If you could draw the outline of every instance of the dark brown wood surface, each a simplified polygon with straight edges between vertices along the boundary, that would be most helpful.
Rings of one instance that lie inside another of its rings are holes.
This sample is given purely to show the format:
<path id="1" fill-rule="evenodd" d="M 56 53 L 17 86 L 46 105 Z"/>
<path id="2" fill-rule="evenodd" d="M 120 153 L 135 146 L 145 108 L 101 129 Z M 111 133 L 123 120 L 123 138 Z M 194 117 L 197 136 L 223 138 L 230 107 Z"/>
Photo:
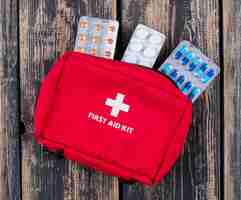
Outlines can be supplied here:
<path id="1" fill-rule="evenodd" d="M 229 0 L 223 0 L 223 19 L 224 57 L 224 142 L 224 170 L 225 200 L 234 200 L 241 199 L 241 55 L 240 51 L 241 47 L 241 1 Z"/>
<path id="2" fill-rule="evenodd" d="M 114 177 L 110 177 L 79 167 L 76 163 L 64 160 L 46 152 L 39 145 L 35 143 L 33 136 L 33 115 L 35 102 L 39 87 L 40 82 L 51 66 L 56 58 L 61 55 L 64 51 L 73 49 L 77 25 L 78 16 L 85 15 L 113 18 L 116 10 L 112 1 L 105 1 L 101 0 L 95 1 L 67 1 L 59 0 L 55 1 L 43 0 L 22 0 L 19 7 L 20 19 L 20 36 L 21 92 L 21 118 L 26 128 L 26 132 L 22 137 L 22 198 L 25 200 L 41 200 L 45 199 L 54 200 L 67 199 L 80 200 L 91 199 L 114 200 L 118 199 L 118 179 Z"/>
<path id="3" fill-rule="evenodd" d="M 146 199 L 144 200 L 159 199 L 204 199 L 215 200 L 220 198 L 220 164 L 220 133 L 221 135 L 220 120 L 221 114 L 220 109 L 221 105 L 220 100 L 221 95 L 220 90 L 220 79 L 218 78 L 199 100 L 193 105 L 193 122 L 187 143 L 186 142 L 184 153 L 176 164 L 174 168 L 164 180 L 163 182 L 155 187 L 144 187 L 139 184 L 129 185 L 123 185 L 123 195 L 125 200 Z M 125 47 L 135 27 L 138 23 L 143 23 L 166 34 L 168 38 L 164 52 L 161 60 L 165 58 L 181 40 L 186 39 L 191 41 L 205 53 L 219 64 L 220 58 L 220 47 L 219 4 L 218 0 L 175 0 L 171 1 L 167 0 L 160 1 L 156 0 L 147 1 L 143 0 L 124 0 L 122 4 L 122 31 L 123 47 Z M 160 67 L 160 62 L 156 62 L 156 68 Z"/>
<path id="4" fill-rule="evenodd" d="M 17 0 L 0 0 L 0 198 L 1 200 L 5 199 L 10 200 L 20 199 L 21 180 L 20 173 L 20 149 L 19 126 L 19 97 L 18 71 L 19 67 L 18 54 L 18 25 L 17 4 Z"/>
<path id="5" fill-rule="evenodd" d="M 52 200 L 98 200 L 183 200 L 215 200 L 219 199 L 232 200 L 241 200 L 241 102 L 241 4 L 240 0 L 92 0 L 0 0 L 0 200 L 41 200 L 45 199 Z M 167 35 L 167 42 L 155 66 L 156 70 L 179 42 L 184 39 L 190 40 L 206 54 L 220 65 L 223 70 L 220 76 L 214 81 L 210 87 L 193 106 L 193 123 L 183 153 L 172 170 L 159 185 L 151 187 L 145 187 L 140 184 L 124 184 L 115 177 L 110 177 L 98 172 L 84 168 L 55 154 L 50 153 L 34 142 L 33 133 L 33 115 L 35 102 L 41 81 L 48 71 L 57 57 L 61 55 L 64 51 L 73 49 L 78 17 L 82 15 L 97 16 L 107 18 L 117 18 L 120 22 L 120 29 L 116 59 L 121 58 L 133 31 L 138 23 L 143 23 Z"/>

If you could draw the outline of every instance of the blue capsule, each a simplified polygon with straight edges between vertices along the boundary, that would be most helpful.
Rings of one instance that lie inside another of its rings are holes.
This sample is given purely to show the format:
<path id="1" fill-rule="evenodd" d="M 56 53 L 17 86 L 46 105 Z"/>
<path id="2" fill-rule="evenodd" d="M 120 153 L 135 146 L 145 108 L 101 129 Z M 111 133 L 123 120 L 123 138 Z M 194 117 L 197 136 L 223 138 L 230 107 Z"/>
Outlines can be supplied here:
<path id="1" fill-rule="evenodd" d="M 192 100 L 198 95 L 200 94 L 201 90 L 199 88 L 195 87 L 194 86 L 192 90 L 189 94 L 188 97 Z"/>
<path id="2" fill-rule="evenodd" d="M 212 69 L 211 69 L 207 72 L 207 76 L 211 78 L 215 75 L 215 71 Z"/>
<path id="3" fill-rule="evenodd" d="M 201 65 L 201 67 L 195 69 L 194 74 L 195 76 L 200 77 L 201 77 L 208 67 L 208 65 L 209 64 L 205 63 Z"/>
<path id="4" fill-rule="evenodd" d="M 201 65 L 202 61 L 203 60 L 199 57 L 195 57 L 197 58 L 193 58 L 190 65 L 189 65 L 188 69 L 189 71 L 193 71 L 197 66 Z"/>
<path id="5" fill-rule="evenodd" d="M 182 75 L 180 76 L 179 76 L 176 82 L 177 85 L 180 89 L 180 87 L 183 83 L 185 81 L 185 77 Z"/>
<path id="6" fill-rule="evenodd" d="M 192 52 L 188 52 L 190 53 L 187 53 L 181 61 L 181 64 L 184 65 L 185 65 L 193 58 L 194 54 Z"/>
<path id="7" fill-rule="evenodd" d="M 170 64 L 164 64 L 161 70 L 161 72 L 162 72 L 167 75 L 170 74 L 173 69 L 173 66 Z"/>
<path id="8" fill-rule="evenodd" d="M 185 94 L 187 94 L 192 86 L 192 83 L 189 81 L 186 83 L 185 84 L 182 88 L 182 92 Z"/>
<path id="9" fill-rule="evenodd" d="M 177 60 L 181 58 L 182 56 L 188 52 L 188 47 L 185 45 L 183 46 L 177 51 L 175 55 L 175 59 L 177 59 Z"/>
<path id="10" fill-rule="evenodd" d="M 213 69 L 209 69 L 211 70 L 208 70 L 208 72 L 202 76 L 201 80 L 203 83 L 207 83 L 210 79 L 212 79 L 215 73 Z"/>
<path id="11" fill-rule="evenodd" d="M 208 72 L 202 76 L 201 80 L 203 83 L 207 83 L 210 79 L 212 79 L 215 74 L 215 71 L 213 69 L 209 69 L 211 70 L 208 70 Z"/>
<path id="12" fill-rule="evenodd" d="M 175 69 L 171 72 L 170 77 L 174 80 L 175 80 L 178 74 L 176 69 Z"/>

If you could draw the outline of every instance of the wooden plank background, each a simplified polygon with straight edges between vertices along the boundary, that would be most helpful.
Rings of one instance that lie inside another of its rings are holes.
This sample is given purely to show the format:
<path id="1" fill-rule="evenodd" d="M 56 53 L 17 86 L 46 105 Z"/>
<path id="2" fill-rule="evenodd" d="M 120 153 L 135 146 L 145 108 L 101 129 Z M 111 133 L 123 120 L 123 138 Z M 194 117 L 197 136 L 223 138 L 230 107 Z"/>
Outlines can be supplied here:
<path id="1" fill-rule="evenodd" d="M 240 51 L 241 47 L 241 2 L 233 0 L 223 0 L 224 20 L 223 26 L 224 50 L 224 169 L 225 199 L 232 200 L 241 199 L 241 131 L 241 55 Z"/>
<path id="2" fill-rule="evenodd" d="M 18 31 L 17 0 L 10 0 L 6 1 L 0 0 L 0 199 L 20 199 L 21 186 L 20 167 L 20 147 L 19 106 L 19 77 L 18 42 Z"/>
<path id="3" fill-rule="evenodd" d="M 0 199 L 13 200 L 40 200 L 44 199 L 57 200 L 120 200 L 180 200 L 184 199 L 207 200 L 214 200 L 218 199 L 233 200 L 241 199 L 241 124 L 241 108 L 240 104 L 241 82 L 241 57 L 240 53 L 241 43 L 241 5 L 240 0 L 98 0 L 50 0 L 0 0 L 0 166 Z M 193 121 L 189 136 L 181 157 L 171 171 L 160 184 L 153 187 L 145 187 L 140 184 L 131 184 L 123 183 L 115 177 L 110 177 L 103 174 L 80 166 L 57 155 L 48 152 L 35 143 L 33 136 L 33 118 L 34 106 L 41 80 L 47 73 L 55 59 L 65 51 L 73 49 L 76 31 L 77 20 L 80 15 L 85 15 L 116 19 L 120 21 L 120 28 L 116 58 L 121 58 L 133 31 L 138 23 L 142 23 L 166 34 L 168 39 L 155 68 L 161 64 L 180 41 L 184 39 L 190 40 L 206 54 L 217 62 L 223 70 L 221 74 L 210 87 L 194 105 L 193 110 Z"/>

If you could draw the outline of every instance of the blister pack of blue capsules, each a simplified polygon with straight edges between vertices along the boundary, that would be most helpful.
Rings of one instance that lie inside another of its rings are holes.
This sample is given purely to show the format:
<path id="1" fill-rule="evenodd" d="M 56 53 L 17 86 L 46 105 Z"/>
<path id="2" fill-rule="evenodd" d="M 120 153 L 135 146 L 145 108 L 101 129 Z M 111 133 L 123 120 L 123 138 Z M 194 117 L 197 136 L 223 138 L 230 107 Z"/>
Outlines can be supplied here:
<path id="1" fill-rule="evenodd" d="M 108 58 L 113 59 L 114 56 L 117 39 L 118 34 L 119 22 L 114 20 L 103 19 L 94 17 L 82 16 L 79 20 L 78 26 L 78 30 L 76 38 L 75 47 L 75 51 L 77 51 L 88 54 L 100 57 Z"/>
<path id="2" fill-rule="evenodd" d="M 197 99 L 208 86 L 213 79 L 219 74 L 220 70 L 219 66 L 206 56 L 198 49 L 191 44 L 190 42 L 186 41 L 182 41 L 178 46 L 161 66 L 158 70 L 163 73 L 173 80 L 183 93 L 189 97 L 193 102 Z"/>

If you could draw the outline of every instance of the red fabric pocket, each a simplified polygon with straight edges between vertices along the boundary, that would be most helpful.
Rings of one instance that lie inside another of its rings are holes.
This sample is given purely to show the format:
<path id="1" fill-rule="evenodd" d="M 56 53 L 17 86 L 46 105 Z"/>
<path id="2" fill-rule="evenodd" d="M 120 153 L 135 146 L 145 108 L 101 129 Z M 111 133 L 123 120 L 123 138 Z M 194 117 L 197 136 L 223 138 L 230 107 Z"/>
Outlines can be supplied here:
<path id="1" fill-rule="evenodd" d="M 56 62 L 42 83 L 35 111 L 35 136 L 38 143 L 42 144 L 52 151 L 63 151 L 67 159 L 75 160 L 84 165 L 127 180 L 135 180 L 150 185 L 159 182 L 164 175 L 170 170 L 180 154 L 190 126 L 192 114 L 192 103 L 164 76 L 149 69 L 122 62 L 99 58 L 75 52 L 67 52 Z"/>

